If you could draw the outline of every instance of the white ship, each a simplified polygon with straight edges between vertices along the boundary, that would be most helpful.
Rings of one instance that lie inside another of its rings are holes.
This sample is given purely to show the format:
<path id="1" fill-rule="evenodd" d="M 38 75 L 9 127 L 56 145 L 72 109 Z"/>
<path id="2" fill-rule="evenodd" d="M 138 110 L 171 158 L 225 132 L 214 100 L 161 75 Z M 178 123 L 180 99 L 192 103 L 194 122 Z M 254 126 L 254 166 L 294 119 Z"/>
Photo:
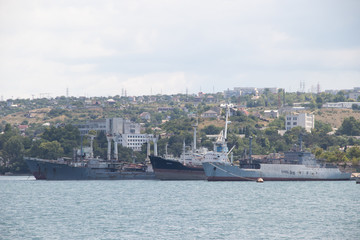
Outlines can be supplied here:
<path id="1" fill-rule="evenodd" d="M 335 165 L 326 163 L 322 163 L 316 159 L 314 155 L 309 152 L 296 151 L 298 152 L 284 152 L 284 158 L 271 161 L 267 163 L 253 161 L 252 163 L 246 164 L 241 164 L 237 166 L 227 162 L 204 162 L 203 165 L 205 173 L 208 181 L 249 181 L 256 180 L 261 178 L 265 181 L 293 181 L 336 180 L 349 180 L 351 176 L 351 173 L 341 172 L 339 168 Z"/>

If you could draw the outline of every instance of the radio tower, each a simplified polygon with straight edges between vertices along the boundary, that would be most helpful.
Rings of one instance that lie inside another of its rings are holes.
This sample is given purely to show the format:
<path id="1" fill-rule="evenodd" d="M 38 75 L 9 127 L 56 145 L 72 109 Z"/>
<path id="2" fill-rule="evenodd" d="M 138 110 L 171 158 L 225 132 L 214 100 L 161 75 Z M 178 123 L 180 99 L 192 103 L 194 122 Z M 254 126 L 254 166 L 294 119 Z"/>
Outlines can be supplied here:
<path id="1" fill-rule="evenodd" d="M 69 95 L 69 88 L 67 86 L 66 91 L 66 96 L 68 99 Z"/>
<path id="2" fill-rule="evenodd" d="M 281 107 L 281 92 L 279 89 L 278 94 L 278 109 L 282 108 Z"/>
<path id="3" fill-rule="evenodd" d="M 300 92 L 305 92 L 305 81 L 301 81 L 300 84 Z"/>

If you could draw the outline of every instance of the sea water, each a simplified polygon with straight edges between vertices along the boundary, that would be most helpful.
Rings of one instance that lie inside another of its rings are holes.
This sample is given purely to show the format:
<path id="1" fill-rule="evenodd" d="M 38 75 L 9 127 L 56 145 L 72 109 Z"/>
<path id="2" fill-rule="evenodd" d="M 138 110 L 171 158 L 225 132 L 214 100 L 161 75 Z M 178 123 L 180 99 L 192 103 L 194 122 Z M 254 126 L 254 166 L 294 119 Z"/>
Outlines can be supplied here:
<path id="1" fill-rule="evenodd" d="M 352 181 L 330 182 L 266 182 L 262 183 L 248 182 L 169 181 L 143 180 L 105 181 L 37 181 L 32 177 L 1 177 L 0 178 L 0 239 L 360 239 L 360 185 Z"/>

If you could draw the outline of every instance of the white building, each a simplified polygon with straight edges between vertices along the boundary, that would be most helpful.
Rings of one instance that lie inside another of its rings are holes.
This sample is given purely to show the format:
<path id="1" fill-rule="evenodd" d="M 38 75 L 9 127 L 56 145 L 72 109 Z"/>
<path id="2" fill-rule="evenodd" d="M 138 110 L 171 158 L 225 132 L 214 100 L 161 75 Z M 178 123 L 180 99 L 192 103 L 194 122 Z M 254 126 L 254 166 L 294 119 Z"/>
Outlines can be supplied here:
<path id="1" fill-rule="evenodd" d="M 258 95 L 259 93 L 259 91 L 254 87 L 234 87 L 234 89 L 232 90 L 228 89 L 224 91 L 224 97 L 227 98 L 233 97 L 237 97 L 245 95 Z"/>
<path id="2" fill-rule="evenodd" d="M 201 115 L 202 118 L 217 118 L 218 116 L 217 112 L 216 112 L 212 110 L 209 110 L 207 111 L 202 114 Z"/>
<path id="3" fill-rule="evenodd" d="M 360 102 L 337 102 L 331 103 L 333 102 L 330 102 L 323 104 L 322 108 L 332 108 L 347 109 L 351 109 L 353 104 L 360 106 Z"/>
<path id="4" fill-rule="evenodd" d="M 76 125 L 80 132 L 80 134 L 84 135 L 88 134 L 90 130 L 94 130 L 97 132 L 104 132 L 107 136 L 111 136 L 116 138 L 119 144 L 122 144 L 123 147 L 127 147 L 132 149 L 135 151 L 140 151 L 142 145 L 148 141 L 153 141 L 153 135 L 149 134 L 140 134 L 141 125 L 137 123 L 133 123 L 129 120 L 124 119 L 120 118 L 107 118 L 109 119 L 104 119 L 89 121 L 85 123 Z"/>
<path id="5" fill-rule="evenodd" d="M 134 150 L 135 151 L 141 151 L 142 145 L 147 143 L 148 142 L 153 141 L 154 137 L 152 134 L 121 134 L 121 135 L 119 138 L 119 144 L 120 144 L 124 147 L 130 148 Z"/>
<path id="6" fill-rule="evenodd" d="M 279 111 L 277 110 L 264 110 L 264 117 L 269 118 L 278 118 L 279 116 Z"/>
<path id="7" fill-rule="evenodd" d="M 150 120 L 151 118 L 151 114 L 147 112 L 144 112 L 140 114 L 140 118 L 146 120 Z"/>
<path id="8" fill-rule="evenodd" d="M 295 127 L 299 126 L 305 128 L 306 131 L 311 132 L 311 129 L 313 129 L 315 125 L 315 117 L 313 114 L 301 113 L 293 113 L 289 115 L 286 115 L 285 120 L 285 126 L 286 130 L 289 130 Z"/>

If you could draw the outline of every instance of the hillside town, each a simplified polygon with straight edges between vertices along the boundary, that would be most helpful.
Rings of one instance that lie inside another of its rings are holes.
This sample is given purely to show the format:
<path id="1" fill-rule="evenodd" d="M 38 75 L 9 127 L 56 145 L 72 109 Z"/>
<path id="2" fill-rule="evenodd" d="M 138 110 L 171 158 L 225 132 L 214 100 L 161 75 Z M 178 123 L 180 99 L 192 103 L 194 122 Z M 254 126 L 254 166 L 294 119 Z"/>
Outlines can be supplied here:
<path id="1" fill-rule="evenodd" d="M 200 134 L 197 144 L 210 148 L 225 120 L 225 108 L 229 106 L 231 123 L 229 127 L 229 147 L 235 146 L 233 153 L 237 159 L 243 158 L 248 148 L 248 136 L 254 136 L 253 155 L 263 155 L 288 150 L 296 143 L 295 136 L 302 132 L 305 137 L 305 146 L 319 157 L 351 167 L 358 166 L 360 158 L 360 86 L 347 90 L 335 90 L 320 92 L 287 92 L 283 89 L 275 88 L 248 88 L 236 87 L 216 93 L 208 93 L 140 96 L 82 97 L 61 96 L 53 98 L 48 95 L 30 99 L 8 99 L 0 101 L 0 165 L 2 173 L 10 171 L 26 171 L 25 165 L 20 164 L 22 156 L 27 155 L 58 158 L 64 155 L 71 157 L 74 149 L 79 147 L 89 134 L 96 134 L 95 152 L 101 157 L 110 158 L 107 148 L 113 140 L 119 148 L 119 157 L 128 161 L 144 161 L 148 152 L 147 145 L 156 143 L 159 147 L 159 154 L 164 154 L 166 144 L 171 154 L 178 155 L 182 152 L 182 141 L 191 146 L 192 125 L 197 124 Z M 67 126 L 72 126 L 73 133 L 71 147 L 67 139 L 51 136 Z M 47 154 L 46 146 L 54 148 L 51 155 Z M 7 136 L 17 137 L 17 142 L 13 139 Z M 40 144 L 48 141 L 48 145 Z"/>

